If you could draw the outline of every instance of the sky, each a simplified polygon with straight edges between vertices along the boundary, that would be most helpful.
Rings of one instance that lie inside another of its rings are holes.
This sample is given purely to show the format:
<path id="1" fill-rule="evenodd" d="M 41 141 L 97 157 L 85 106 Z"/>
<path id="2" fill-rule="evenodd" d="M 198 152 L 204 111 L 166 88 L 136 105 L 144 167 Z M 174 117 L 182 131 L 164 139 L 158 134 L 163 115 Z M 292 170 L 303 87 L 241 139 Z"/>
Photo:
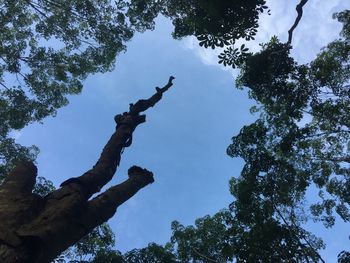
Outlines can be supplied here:
<path id="1" fill-rule="evenodd" d="M 251 123 L 256 118 L 248 112 L 254 102 L 248 98 L 246 91 L 235 89 L 234 78 L 238 72 L 220 66 L 217 62 L 218 51 L 199 47 L 197 41 L 190 37 L 179 41 L 171 38 L 172 27 L 171 22 L 161 16 L 157 21 L 156 30 L 136 35 L 127 45 L 127 51 L 118 56 L 115 70 L 109 73 L 90 76 L 85 82 L 82 94 L 71 98 L 68 106 L 59 110 L 57 116 L 45 119 L 43 124 L 32 124 L 15 135 L 19 143 L 26 145 L 36 145 L 42 150 L 37 161 L 38 165 L 39 175 L 53 181 L 56 187 L 67 178 L 79 176 L 91 167 L 96 162 L 103 147 L 115 129 L 114 116 L 127 110 L 129 103 L 148 97 L 154 93 L 154 87 L 166 84 L 170 75 L 175 75 L 174 85 L 154 108 L 147 111 L 147 121 L 138 127 L 133 136 L 133 144 L 123 152 L 121 164 L 116 174 L 107 187 L 124 181 L 127 177 L 127 169 L 134 164 L 152 170 L 155 176 L 155 183 L 144 188 L 119 208 L 115 216 L 108 221 L 116 235 L 116 248 L 124 252 L 131 249 L 145 247 L 150 241 L 162 244 L 169 240 L 171 233 L 170 224 L 174 219 L 185 225 L 194 224 L 195 219 L 228 207 L 232 200 L 228 188 L 228 181 L 233 176 L 238 176 L 243 165 L 243 161 L 237 158 L 233 159 L 226 155 L 226 149 L 230 142 L 231 137 L 237 134 L 242 126 Z M 310 0 L 304 7 L 304 15 L 293 35 L 293 56 L 301 63 L 306 63 L 313 59 L 321 47 L 337 37 L 341 26 L 331 18 L 333 13 L 350 7 L 350 0 Z M 258 43 L 266 42 L 275 34 L 283 41 L 287 41 L 287 32 L 296 17 L 295 7 L 298 1 L 269 0 L 267 4 L 271 10 L 271 16 L 263 15 L 260 20 L 259 32 L 255 41 L 247 45 L 254 50 L 258 50 Z M 320 253 L 327 262 L 336 262 L 337 253 L 350 246 L 348 238 L 350 231 L 349 225 L 342 224 L 326 231 L 321 225 L 307 226 L 320 236 L 324 237 L 328 247 Z"/>

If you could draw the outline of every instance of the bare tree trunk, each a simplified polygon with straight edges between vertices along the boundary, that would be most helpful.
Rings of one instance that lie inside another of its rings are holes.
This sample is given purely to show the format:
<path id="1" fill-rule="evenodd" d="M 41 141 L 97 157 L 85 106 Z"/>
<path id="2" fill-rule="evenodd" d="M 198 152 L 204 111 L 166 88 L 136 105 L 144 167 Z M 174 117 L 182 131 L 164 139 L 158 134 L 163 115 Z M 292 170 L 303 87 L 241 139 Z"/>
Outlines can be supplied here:
<path id="1" fill-rule="evenodd" d="M 62 183 L 60 188 L 44 197 L 32 193 L 37 173 L 37 169 L 33 163 L 27 162 L 20 163 L 6 178 L 4 182 L 0 187 L 0 262 L 8 263 L 23 262 L 49 262 L 70 246 L 75 243 L 97 226 L 105 222 L 115 214 L 117 207 L 126 201 L 142 188 L 154 181 L 152 172 L 136 166 L 131 167 L 128 171 L 129 178 L 121 184 L 112 187 L 92 199 L 92 195 L 99 192 L 102 187 L 111 180 L 119 164 L 123 149 L 131 145 L 133 132 L 137 126 L 145 121 L 145 115 L 139 114 L 153 106 L 162 98 L 162 94 L 172 86 L 172 76 L 163 88 L 156 88 L 156 93 L 150 98 L 130 105 L 129 111 L 114 117 L 117 124 L 116 130 L 105 146 L 99 159 L 94 167 L 79 177 L 72 178 Z"/>

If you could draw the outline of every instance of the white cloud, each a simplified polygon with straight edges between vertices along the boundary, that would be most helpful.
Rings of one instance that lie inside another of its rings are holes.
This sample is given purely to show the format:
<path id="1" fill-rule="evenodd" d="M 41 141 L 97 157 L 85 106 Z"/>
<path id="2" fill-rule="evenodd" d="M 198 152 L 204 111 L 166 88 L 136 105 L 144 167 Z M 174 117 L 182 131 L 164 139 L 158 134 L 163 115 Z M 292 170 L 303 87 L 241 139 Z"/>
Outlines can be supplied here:
<path id="1" fill-rule="evenodd" d="M 238 71 L 237 69 L 233 69 L 230 67 L 226 67 L 221 64 L 218 63 L 218 56 L 222 51 L 224 49 L 218 48 L 214 49 L 214 50 L 210 48 L 204 48 L 199 46 L 198 41 L 195 37 L 191 36 L 183 39 L 182 42 L 184 48 L 192 51 L 198 57 L 199 57 L 202 63 L 208 66 L 216 66 L 225 71 L 229 71 L 232 75 L 237 76 L 239 72 Z"/>
<path id="2" fill-rule="evenodd" d="M 199 47 L 198 41 L 195 37 L 191 36 L 190 37 L 186 37 L 182 42 L 185 49 L 193 50 L 195 53 L 201 60 L 205 65 L 218 65 L 217 61 L 217 57 L 220 52 L 219 49 L 212 50 L 211 48 L 203 48 Z"/>

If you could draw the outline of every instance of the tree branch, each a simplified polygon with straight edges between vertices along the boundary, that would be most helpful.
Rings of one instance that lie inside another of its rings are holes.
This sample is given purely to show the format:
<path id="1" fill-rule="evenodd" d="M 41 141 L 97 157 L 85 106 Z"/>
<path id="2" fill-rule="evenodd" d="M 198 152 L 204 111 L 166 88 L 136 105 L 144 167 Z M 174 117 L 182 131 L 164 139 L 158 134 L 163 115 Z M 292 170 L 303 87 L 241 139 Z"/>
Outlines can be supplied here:
<path id="1" fill-rule="evenodd" d="M 289 29 L 288 34 L 288 39 L 287 44 L 291 44 L 292 40 L 293 31 L 294 31 L 302 17 L 303 13 L 303 6 L 309 1 L 307 0 L 301 0 L 299 4 L 296 7 L 297 14 L 298 14 L 296 19 L 295 20 L 295 21 L 291 28 Z"/>
<path id="2" fill-rule="evenodd" d="M 162 98 L 162 94 L 170 88 L 174 77 L 170 77 L 168 83 L 162 88 L 156 88 L 157 92 L 148 99 L 139 101 L 130 105 L 129 111 L 115 117 L 117 124 L 116 130 L 104 148 L 99 159 L 93 168 L 78 178 L 72 178 L 64 182 L 59 189 L 52 192 L 43 198 L 32 193 L 37 171 L 33 163 L 24 163 L 17 166 L 0 187 L 0 221 L 2 225 L 0 229 L 0 262 L 36 262 L 40 263 L 49 262 L 67 248 L 75 243 L 97 226 L 106 221 L 114 215 L 118 206 L 125 202 L 141 189 L 154 181 L 152 172 L 136 166 L 131 167 L 128 172 L 129 178 L 124 182 L 111 188 L 88 202 L 88 199 L 109 181 L 113 176 L 120 161 L 122 150 L 131 144 L 132 133 L 139 124 L 145 122 L 145 115 L 139 114 L 153 106 Z M 17 255 L 20 250 L 22 255 Z"/>
<path id="3" fill-rule="evenodd" d="M 350 156 L 336 157 L 330 157 L 324 156 L 326 157 L 312 158 L 312 160 L 321 161 L 327 161 L 332 162 L 339 163 L 343 162 L 350 163 Z"/>
<path id="4" fill-rule="evenodd" d="M 38 8 L 42 8 L 39 4 L 29 1 L 26 2 L 38 13 L 42 16 L 46 18 L 47 20 L 48 18 L 48 16 L 41 10 Z"/>
<path id="5" fill-rule="evenodd" d="M 175 78 L 171 76 L 167 84 L 162 88 L 156 88 L 156 93 L 148 99 L 141 99 L 134 104 L 130 104 L 129 111 L 114 117 L 117 124 L 116 130 L 107 143 L 104 148 L 99 159 L 92 169 L 91 169 L 79 177 L 69 179 L 61 184 L 61 187 L 71 183 L 77 183 L 82 185 L 86 192 L 86 199 L 88 199 L 95 193 L 99 192 L 102 187 L 111 180 L 120 162 L 122 151 L 123 153 L 124 148 L 130 146 L 132 142 L 132 136 L 133 132 L 137 126 L 145 121 L 145 115 L 140 115 L 140 113 L 155 105 L 162 97 L 162 94 L 168 90 L 173 85 L 172 81 Z"/>
<path id="6" fill-rule="evenodd" d="M 35 184 L 37 173 L 37 169 L 35 165 L 31 162 L 24 161 L 17 164 L 13 170 L 6 177 L 0 188 L 0 193 L 5 192 L 10 192 L 13 194 L 24 194 L 31 193 Z"/>
<path id="7" fill-rule="evenodd" d="M 78 241 L 84 236 L 90 232 L 97 226 L 105 222 L 115 214 L 117 207 L 122 204 L 138 192 L 142 188 L 151 183 L 154 182 L 153 173 L 145 169 L 133 165 L 128 171 L 129 177 L 125 182 L 110 188 L 87 203 L 82 193 L 80 185 L 76 184 L 69 184 L 53 192 L 46 197 L 45 209 L 29 224 L 21 226 L 16 232 L 22 239 L 33 238 L 42 245 L 36 253 L 40 254 L 38 262 L 48 262 L 53 259 L 60 253 Z"/>
<path id="8" fill-rule="evenodd" d="M 282 214 L 273 201 L 272 199 L 271 201 L 273 206 L 275 210 L 280 217 L 284 223 L 288 228 L 288 230 L 298 238 L 298 242 L 299 242 L 301 246 L 303 245 L 300 240 L 301 239 L 303 239 L 309 247 L 312 250 L 322 263 L 326 263 L 318 252 L 309 241 L 304 234 L 300 233 L 300 232 L 295 230 L 291 228 L 289 224 Z M 295 229 L 299 229 L 299 225 L 298 227 L 291 219 L 291 223 Z M 306 257 L 307 259 L 307 256 Z"/>
<path id="9" fill-rule="evenodd" d="M 0 85 L 3 86 L 8 92 L 10 90 L 4 83 L 0 81 Z"/>
<path id="10" fill-rule="evenodd" d="M 211 262 L 218 263 L 218 262 L 206 256 L 199 252 L 194 248 L 193 249 L 193 250 L 196 254 L 204 259 L 205 259 Z"/>
<path id="11" fill-rule="evenodd" d="M 82 219 L 84 223 L 87 228 L 92 229 L 104 222 L 105 222 L 115 214 L 117 207 L 118 207 L 133 196 L 141 189 L 149 184 L 154 183 L 153 173 L 145 169 L 141 168 L 137 166 L 132 166 L 128 171 L 128 179 L 122 183 L 114 186 L 110 188 L 98 196 L 88 202 L 88 208 L 87 215 Z"/>

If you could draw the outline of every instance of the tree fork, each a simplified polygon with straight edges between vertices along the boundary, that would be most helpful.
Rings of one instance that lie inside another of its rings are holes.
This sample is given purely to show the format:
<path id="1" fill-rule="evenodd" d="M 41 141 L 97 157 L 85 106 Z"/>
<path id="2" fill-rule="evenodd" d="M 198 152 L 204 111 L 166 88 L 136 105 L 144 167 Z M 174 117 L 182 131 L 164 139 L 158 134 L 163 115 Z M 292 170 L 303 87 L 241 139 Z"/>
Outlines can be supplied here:
<path id="1" fill-rule="evenodd" d="M 172 86 L 174 77 L 171 76 L 167 84 L 162 88 L 156 87 L 156 93 L 148 99 L 139 100 L 134 104 L 130 104 L 129 111 L 114 117 L 117 124 L 115 131 L 105 146 L 98 160 L 91 170 L 78 177 L 69 179 L 62 183 L 60 188 L 43 197 L 32 193 L 37 173 L 37 167 L 31 162 L 20 162 L 16 167 L 5 179 L 0 188 L 0 262 L 9 263 L 35 262 L 42 263 L 50 262 L 67 248 L 75 243 L 99 225 L 105 222 L 115 214 L 117 208 L 144 187 L 154 182 L 153 173 L 137 166 L 131 167 L 128 171 L 128 179 L 120 184 L 113 186 L 89 201 L 93 194 L 98 193 L 103 186 L 111 180 L 118 167 L 124 148 L 130 146 L 132 141 L 132 135 L 137 126 L 146 121 L 146 116 L 140 113 L 155 105 L 161 99 L 163 94 Z"/>

